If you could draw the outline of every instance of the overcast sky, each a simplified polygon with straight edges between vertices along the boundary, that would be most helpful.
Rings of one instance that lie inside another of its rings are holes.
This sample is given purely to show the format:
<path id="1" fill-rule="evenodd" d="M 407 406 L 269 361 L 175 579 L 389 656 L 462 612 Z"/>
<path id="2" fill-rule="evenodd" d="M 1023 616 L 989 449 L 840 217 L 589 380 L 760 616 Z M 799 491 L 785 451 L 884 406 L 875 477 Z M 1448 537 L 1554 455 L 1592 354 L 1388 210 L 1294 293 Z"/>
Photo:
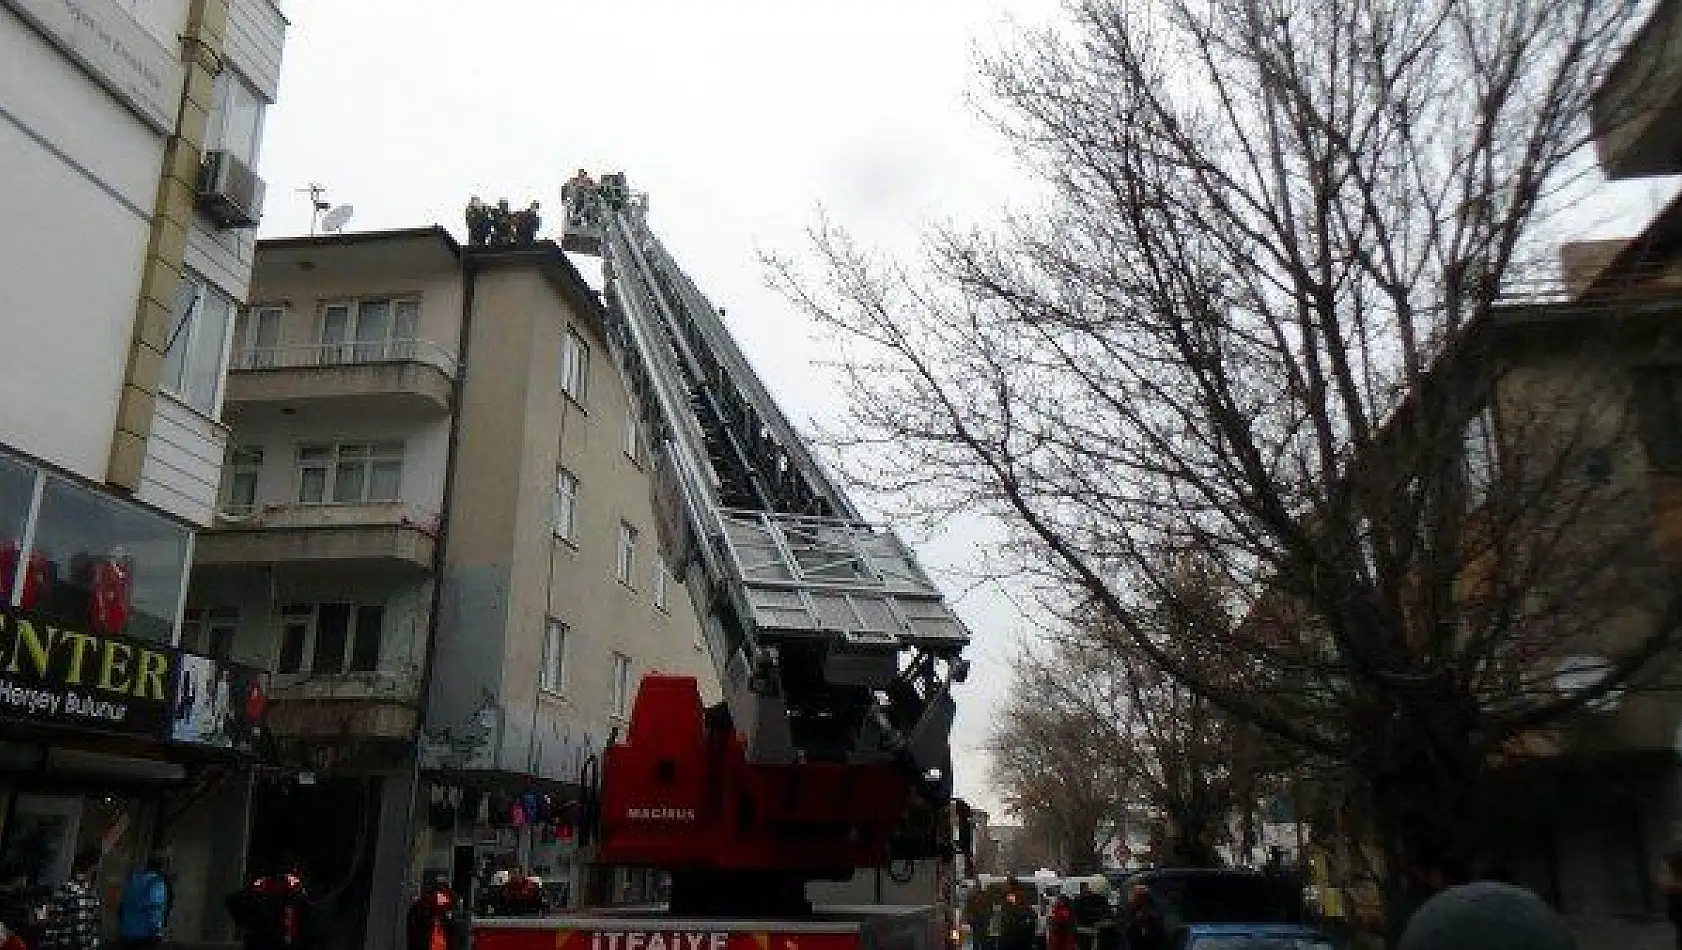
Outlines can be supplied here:
<path id="1" fill-rule="evenodd" d="M 535 0 L 290 0 L 283 7 L 291 21 L 279 102 L 267 119 L 261 168 L 269 187 L 263 234 L 303 234 L 309 227 L 309 199 L 295 190 L 317 181 L 332 202 L 355 205 L 350 231 L 444 223 L 462 237 L 462 207 L 470 195 L 544 204 L 546 234 L 559 218 L 559 185 L 577 169 L 622 170 L 650 197 L 652 226 L 706 293 L 729 312 L 730 328 L 796 424 L 836 419 L 846 398 L 813 363 L 827 356 L 808 325 L 766 286 L 758 251 L 799 252 L 819 207 L 869 242 L 907 248 L 933 220 L 981 221 L 1008 199 L 1015 184 L 1009 157 L 966 100 L 975 90 L 974 51 L 1008 37 L 1008 21 L 1039 22 L 1054 10 L 1053 0 L 623 0 L 589 4 Z M 979 746 L 1018 639 L 1029 627 L 1005 597 L 984 589 L 961 597 L 958 608 L 976 634 L 976 673 L 961 695 L 957 739 L 959 791 L 994 808 Z M 1672 187 L 1628 185 L 1588 222 L 1596 234 L 1627 233 Z M 931 569 L 964 565 L 994 537 L 982 525 L 961 525 L 921 546 Z"/>
<path id="2" fill-rule="evenodd" d="M 846 397 L 812 364 L 826 355 L 810 328 L 766 285 L 758 251 L 799 251 L 819 208 L 871 242 L 910 247 L 925 224 L 937 219 L 980 220 L 1006 199 L 1013 183 L 1009 157 L 969 106 L 975 44 L 991 45 L 1005 34 L 1004 0 L 805 0 L 626 0 L 588 4 L 533 0 L 289 0 L 284 7 L 290 22 L 279 101 L 266 120 L 261 167 L 268 186 L 263 235 L 303 234 L 309 227 L 309 199 L 295 190 L 319 182 L 332 202 L 355 205 L 350 231 L 444 223 L 463 238 L 462 208 L 469 196 L 543 202 L 546 233 L 559 218 L 559 186 L 578 168 L 623 171 L 650 196 L 651 224 L 703 290 L 729 312 L 730 328 L 795 423 L 835 419 Z M 985 591 L 963 596 L 958 609 L 977 635 L 975 673 L 961 695 L 956 745 L 959 791 L 994 807 L 978 747 L 1023 623 L 1007 600 Z M 968 524 L 921 545 L 928 567 L 961 564 L 990 539 L 985 529 Z M 1051 0 L 1009 0 L 1009 16 L 1031 22 L 1051 10 Z"/>

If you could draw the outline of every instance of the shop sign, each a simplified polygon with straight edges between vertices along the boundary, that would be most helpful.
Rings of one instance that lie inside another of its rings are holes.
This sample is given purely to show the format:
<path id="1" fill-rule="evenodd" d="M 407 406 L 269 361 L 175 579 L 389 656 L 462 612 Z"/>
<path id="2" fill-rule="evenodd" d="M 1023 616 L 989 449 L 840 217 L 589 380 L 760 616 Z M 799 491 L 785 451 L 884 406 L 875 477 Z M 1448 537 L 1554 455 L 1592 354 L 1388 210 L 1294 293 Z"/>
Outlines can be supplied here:
<path id="1" fill-rule="evenodd" d="M 215 747 L 248 754 L 253 753 L 266 705 L 264 677 L 261 671 L 132 637 L 85 632 L 27 612 L 0 609 L 0 718 L 17 719 L 182 744 Z"/>
<path id="2" fill-rule="evenodd" d="M 155 38 L 127 9 L 108 0 L 0 0 L 67 53 L 152 127 L 166 135 L 173 131 L 185 71 L 177 55 Z"/>
<path id="3" fill-rule="evenodd" d="M 169 723 L 179 655 L 173 648 L 121 636 L 98 635 L 60 626 L 27 614 L 4 611 L 0 613 L 0 715 L 148 738 L 161 738 Z"/>

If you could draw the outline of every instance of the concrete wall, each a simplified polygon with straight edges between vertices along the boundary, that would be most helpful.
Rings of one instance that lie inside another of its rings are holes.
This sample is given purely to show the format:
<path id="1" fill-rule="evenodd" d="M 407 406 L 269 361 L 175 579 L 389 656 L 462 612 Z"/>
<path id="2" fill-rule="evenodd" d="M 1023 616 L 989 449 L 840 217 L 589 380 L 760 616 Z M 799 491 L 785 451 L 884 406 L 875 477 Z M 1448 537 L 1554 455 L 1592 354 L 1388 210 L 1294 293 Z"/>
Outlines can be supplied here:
<path id="1" fill-rule="evenodd" d="M 403 947 L 405 911 L 418 892 L 417 882 L 409 880 L 410 835 L 415 821 L 419 790 L 418 773 L 410 769 L 387 775 L 382 785 L 381 816 L 375 848 L 369 904 L 366 950 L 387 950 L 394 947 Z"/>
<path id="2" fill-rule="evenodd" d="M 0 223 L 0 286 L 6 287 L 6 305 L 0 313 L 0 331 L 28 358 L 12 359 L 0 381 L 0 440 L 89 478 L 104 480 L 130 339 L 164 140 L 161 134 L 98 85 L 20 18 L 0 3 Z"/>
<path id="3" fill-rule="evenodd" d="M 494 267 L 476 277 L 472 329 L 440 632 L 431 714 L 434 725 L 460 724 L 488 691 L 497 697 L 500 716 L 496 766 L 570 780 L 583 756 L 601 748 L 613 728 L 625 725 L 610 714 L 612 654 L 629 656 L 633 682 L 649 670 L 700 674 L 705 692 L 716 697 L 709 664 L 698 645 L 698 624 L 684 589 L 671 582 L 665 612 L 653 606 L 651 577 L 657 545 L 647 473 L 622 452 L 628 400 L 612 354 L 593 321 L 579 315 L 564 301 L 549 275 L 530 263 Z M 591 347 L 583 405 L 575 403 L 558 389 L 561 345 L 570 327 Z M 550 617 L 568 625 L 564 682 L 558 691 L 538 688 L 545 626 Z M 552 532 L 555 474 L 563 466 L 580 480 L 574 539 L 557 539 Z M 639 530 L 636 571 L 629 587 L 616 579 L 618 532 L 622 520 Z"/>
<path id="4" fill-rule="evenodd" d="M 182 944 L 232 942 L 234 937 L 223 899 L 244 884 L 247 808 L 249 800 L 250 772 L 235 771 L 213 793 L 192 806 L 178 820 L 167 841 L 173 856 L 177 900 L 169 919 L 168 940 Z"/>

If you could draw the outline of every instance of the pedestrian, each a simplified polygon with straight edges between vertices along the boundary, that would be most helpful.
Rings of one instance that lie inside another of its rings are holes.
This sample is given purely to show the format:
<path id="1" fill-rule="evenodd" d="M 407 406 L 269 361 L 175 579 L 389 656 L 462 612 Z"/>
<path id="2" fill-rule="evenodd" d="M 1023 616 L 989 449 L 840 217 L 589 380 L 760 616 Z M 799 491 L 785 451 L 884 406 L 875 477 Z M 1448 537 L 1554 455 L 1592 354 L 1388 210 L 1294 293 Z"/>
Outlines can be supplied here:
<path id="1" fill-rule="evenodd" d="M 997 939 L 996 944 L 999 950 L 1032 950 L 1036 941 L 1038 925 L 1037 910 L 1029 893 L 1015 876 L 1007 878 L 1003 899 L 999 902 Z"/>
<path id="2" fill-rule="evenodd" d="M 1574 950 L 1576 944 L 1564 921 L 1537 895 L 1524 888 L 1498 882 L 1482 881 L 1447 888 L 1425 902 L 1407 922 L 1398 950 Z"/>
<path id="3" fill-rule="evenodd" d="M 164 855 L 156 853 L 149 857 L 145 865 L 130 875 L 124 887 L 119 910 L 119 939 L 122 950 L 149 950 L 158 946 L 162 941 L 170 910 L 171 896 Z"/>
<path id="4" fill-rule="evenodd" d="M 1661 890 L 1665 901 L 1666 915 L 1676 930 L 1678 947 L 1682 947 L 1682 851 L 1673 851 L 1665 856 L 1661 879 Z"/>
<path id="5" fill-rule="evenodd" d="M 466 950 L 469 942 L 469 927 L 459 901 L 444 877 L 439 875 L 431 885 L 420 893 L 410 907 L 406 923 L 406 950 Z"/>
<path id="6" fill-rule="evenodd" d="M 984 885 L 978 881 L 965 897 L 963 912 L 965 920 L 969 928 L 971 940 L 971 950 L 993 950 L 993 941 L 989 932 L 989 925 L 992 919 L 994 906 L 997 902 L 998 894 L 995 886 L 990 884 Z"/>
<path id="7" fill-rule="evenodd" d="M 99 950 L 101 943 L 101 906 L 92 880 L 102 856 L 97 850 L 89 849 L 78 853 L 72 861 L 70 878 L 53 891 L 40 944 L 43 950 Z"/>
<path id="8" fill-rule="evenodd" d="M 1082 950 L 1103 950 L 1108 947 L 1113 911 L 1108 895 L 1110 881 L 1102 875 L 1095 875 L 1091 878 L 1080 882 L 1073 906 L 1077 931 L 1081 936 Z"/>
<path id="9" fill-rule="evenodd" d="M 1147 885 L 1139 884 L 1130 890 L 1128 902 L 1123 912 L 1121 943 L 1123 950 L 1168 950 L 1169 943 L 1166 924 L 1153 899 L 1152 893 Z"/>
<path id="10" fill-rule="evenodd" d="M 19 864 L 0 871 L 0 923 L 8 933 L 7 942 L 20 943 L 27 950 L 33 950 L 39 945 L 48 913 L 47 897 L 34 883 L 27 868 Z"/>
<path id="11" fill-rule="evenodd" d="M 1076 924 L 1073 904 L 1067 896 L 1060 894 L 1055 898 L 1047 915 L 1046 930 L 1046 950 L 1078 950 L 1076 935 Z"/>
<path id="12" fill-rule="evenodd" d="M 291 950 L 305 942 L 310 908 L 308 893 L 298 862 L 287 859 L 276 873 L 257 878 L 227 899 L 228 910 L 241 936 L 245 950 Z"/>

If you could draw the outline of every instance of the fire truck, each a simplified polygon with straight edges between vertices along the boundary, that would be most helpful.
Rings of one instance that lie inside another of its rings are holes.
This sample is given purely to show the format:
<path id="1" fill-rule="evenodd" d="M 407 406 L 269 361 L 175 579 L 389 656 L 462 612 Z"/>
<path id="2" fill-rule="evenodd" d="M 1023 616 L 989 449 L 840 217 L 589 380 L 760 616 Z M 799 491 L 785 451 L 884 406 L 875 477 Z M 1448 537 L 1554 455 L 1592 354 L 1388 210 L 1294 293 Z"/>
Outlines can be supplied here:
<path id="1" fill-rule="evenodd" d="M 598 778 L 586 781 L 584 834 L 600 865 L 652 868 L 670 876 L 669 900 L 657 908 L 607 908 L 539 918 L 483 918 L 473 923 L 475 950 L 935 950 L 950 941 L 951 864 L 968 846 L 967 809 L 954 799 L 950 737 L 955 711 L 953 688 L 966 678 L 968 633 L 903 542 L 889 529 L 868 522 L 813 457 L 733 340 L 720 315 L 648 226 L 648 200 L 616 172 L 595 181 L 582 172 L 565 186 L 564 249 L 603 259 L 605 321 L 620 369 L 646 422 L 659 538 L 698 612 L 723 701 L 707 707 L 694 678 L 649 674 L 639 685 L 625 734 L 603 751 Z"/>

